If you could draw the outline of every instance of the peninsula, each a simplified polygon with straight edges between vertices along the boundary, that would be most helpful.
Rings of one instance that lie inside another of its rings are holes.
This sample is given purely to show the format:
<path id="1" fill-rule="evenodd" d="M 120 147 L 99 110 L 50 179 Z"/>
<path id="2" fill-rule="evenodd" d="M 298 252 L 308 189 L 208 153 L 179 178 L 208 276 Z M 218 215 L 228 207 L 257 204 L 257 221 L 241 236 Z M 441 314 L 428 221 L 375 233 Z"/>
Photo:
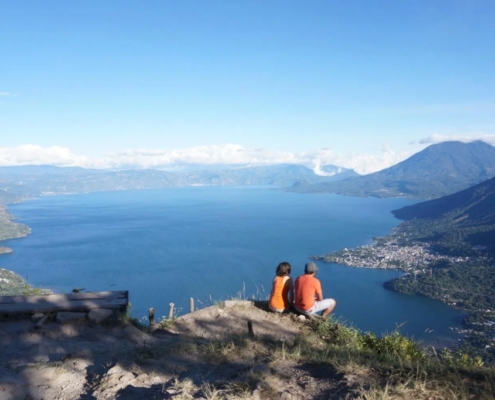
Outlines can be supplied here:
<path id="1" fill-rule="evenodd" d="M 410 294 L 418 294 L 439 300 L 452 306 L 458 307 L 466 311 L 467 315 L 463 322 L 464 328 L 461 332 L 465 337 L 460 344 L 459 349 L 483 357 L 485 361 L 495 363 L 495 187 L 495 177 L 473 187 L 454 194 L 393 211 L 395 216 L 404 220 L 390 235 L 382 238 L 374 238 L 373 244 L 352 249 L 345 249 L 313 259 L 355 267 L 380 268 L 394 268 L 404 272 L 403 276 L 385 282 L 384 286 L 388 289 Z"/>
<path id="2" fill-rule="evenodd" d="M 458 262 L 468 262 L 472 257 L 443 254 L 434 250 L 434 243 L 426 241 L 414 241 L 411 235 L 409 224 L 403 223 L 396 228 L 392 234 L 384 237 L 373 238 L 373 243 L 369 245 L 361 246 L 354 249 L 349 249 L 345 248 L 341 250 L 321 256 L 313 256 L 310 258 L 329 263 L 334 263 L 352 267 L 395 269 L 410 273 L 427 272 L 428 268 L 441 262 L 449 263 Z"/>

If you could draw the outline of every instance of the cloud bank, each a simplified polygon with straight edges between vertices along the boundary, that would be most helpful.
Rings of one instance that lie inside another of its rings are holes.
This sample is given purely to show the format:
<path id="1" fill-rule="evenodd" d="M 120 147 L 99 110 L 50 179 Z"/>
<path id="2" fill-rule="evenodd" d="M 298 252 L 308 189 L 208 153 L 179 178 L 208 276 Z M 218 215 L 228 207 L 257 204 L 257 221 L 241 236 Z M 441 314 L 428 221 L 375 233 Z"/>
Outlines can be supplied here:
<path id="1" fill-rule="evenodd" d="M 76 166 L 87 168 L 147 168 L 168 169 L 185 165 L 219 165 L 226 164 L 251 165 L 302 164 L 314 169 L 316 174 L 325 174 L 320 168 L 325 165 L 330 164 L 340 167 L 350 168 L 361 174 L 371 173 L 388 167 L 406 158 L 412 154 L 398 153 L 385 147 L 380 155 L 372 155 L 364 153 L 339 154 L 328 148 L 307 152 L 297 153 L 259 149 L 248 149 L 238 144 L 232 144 L 201 146 L 184 149 L 164 150 L 133 149 L 118 153 L 110 154 L 98 158 L 75 154 L 68 148 L 57 146 L 44 147 L 32 144 L 15 147 L 0 148 L 0 166 L 43 165 L 50 165 L 67 167 Z"/>
<path id="2" fill-rule="evenodd" d="M 11 148 L 0 148 L 0 166 L 43 165 L 66 166 L 84 166 L 88 164 L 89 160 L 87 157 L 75 155 L 67 148 L 57 146 L 43 147 L 36 145 L 29 144 Z"/>
<path id="3" fill-rule="evenodd" d="M 475 133 L 476 134 L 456 135 L 451 135 L 433 134 L 426 138 L 420 140 L 419 144 L 435 144 L 447 141 L 451 141 L 470 142 L 480 140 L 495 146 L 495 134 Z"/>

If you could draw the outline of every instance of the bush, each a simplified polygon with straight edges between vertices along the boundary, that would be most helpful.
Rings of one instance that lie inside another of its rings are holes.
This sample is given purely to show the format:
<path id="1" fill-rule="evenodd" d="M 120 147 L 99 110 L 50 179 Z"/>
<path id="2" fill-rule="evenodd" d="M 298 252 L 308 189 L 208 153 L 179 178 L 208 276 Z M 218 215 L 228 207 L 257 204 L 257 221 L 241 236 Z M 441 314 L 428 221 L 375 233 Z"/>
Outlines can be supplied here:
<path id="1" fill-rule="evenodd" d="M 359 341 L 361 342 L 362 348 L 370 350 L 382 357 L 394 357 L 410 361 L 424 361 L 426 356 L 424 352 L 417 343 L 401 335 L 398 331 L 395 331 L 390 334 L 386 334 L 380 338 L 370 332 L 368 332 L 359 336 Z"/>

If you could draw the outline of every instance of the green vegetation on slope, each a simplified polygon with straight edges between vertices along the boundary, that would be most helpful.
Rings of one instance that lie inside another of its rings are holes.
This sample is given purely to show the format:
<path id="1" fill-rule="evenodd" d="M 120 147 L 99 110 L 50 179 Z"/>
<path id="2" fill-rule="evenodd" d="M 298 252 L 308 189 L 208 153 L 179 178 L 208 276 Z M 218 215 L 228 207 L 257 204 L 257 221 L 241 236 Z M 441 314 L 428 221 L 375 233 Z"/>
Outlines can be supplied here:
<path id="1" fill-rule="evenodd" d="M 233 365 L 253 365 L 247 372 L 232 379 L 209 383 L 208 393 L 215 393 L 214 399 L 252 399 L 251 393 L 258 391 L 261 398 L 278 398 L 273 391 L 273 383 L 278 377 L 281 364 L 292 365 L 296 364 L 304 369 L 324 372 L 317 381 L 306 383 L 325 387 L 325 381 L 334 381 L 331 398 L 367 399 L 491 399 L 495 390 L 494 369 L 483 366 L 481 359 L 445 349 L 438 352 L 433 349 L 424 349 L 417 343 L 393 331 L 380 337 L 370 333 L 364 333 L 340 323 L 327 319 L 318 318 L 301 327 L 301 334 L 296 340 L 290 341 L 275 340 L 271 337 L 251 337 L 246 334 L 232 334 L 214 339 L 202 339 L 179 343 L 172 347 L 150 347 L 134 355 L 136 362 L 144 367 L 153 359 L 171 358 L 185 354 L 202 359 L 216 370 Z M 201 389 L 191 385 L 188 395 L 192 398 L 199 395 Z"/>
<path id="2" fill-rule="evenodd" d="M 454 194 L 393 211 L 394 215 L 398 218 L 411 221 L 411 229 L 416 236 L 420 236 L 426 240 L 434 240 L 439 247 L 451 252 L 463 248 L 467 251 L 473 246 L 484 246 L 488 252 L 495 254 L 495 177 L 475 186 Z"/>
<path id="3" fill-rule="evenodd" d="M 427 296 L 464 309 L 469 313 L 464 321 L 464 329 L 462 333 L 466 335 L 459 347 L 470 354 L 480 356 L 487 362 L 495 364 L 495 177 L 452 195 L 406 207 L 393 211 L 395 216 L 406 220 L 397 227 L 392 234 L 383 238 L 374 238 L 374 244 L 353 249 L 348 249 L 313 258 L 328 262 L 333 262 L 351 266 L 378 268 L 393 268 L 405 271 L 404 275 L 385 283 L 386 288 L 405 293 Z"/>
<path id="4" fill-rule="evenodd" d="M 35 288 L 27 284 L 25 280 L 18 275 L 11 271 L 5 270 L 7 269 L 0 268 L 0 296 L 28 295 L 44 295 L 52 293 L 47 290 Z"/>
<path id="5" fill-rule="evenodd" d="M 30 233 L 30 228 L 25 225 L 19 224 L 12 222 L 13 216 L 7 211 L 6 206 L 0 204 L 0 240 L 4 240 L 24 237 Z M 7 251 L 0 251 L 0 253 Z"/>

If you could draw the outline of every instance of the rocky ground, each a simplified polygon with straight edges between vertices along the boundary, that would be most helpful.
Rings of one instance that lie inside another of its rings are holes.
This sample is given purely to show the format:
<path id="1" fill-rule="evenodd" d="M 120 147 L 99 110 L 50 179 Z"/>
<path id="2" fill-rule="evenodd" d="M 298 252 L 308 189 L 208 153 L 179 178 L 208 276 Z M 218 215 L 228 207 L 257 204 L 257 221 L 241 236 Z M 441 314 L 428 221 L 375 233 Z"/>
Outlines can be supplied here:
<path id="1" fill-rule="evenodd" d="M 247 301 L 209 307 L 163 324 L 153 331 L 144 332 L 133 325 L 114 321 L 98 324 L 85 321 L 62 323 L 51 320 L 45 323 L 41 329 L 36 329 L 29 316 L 0 320 L 0 400 L 39 399 L 284 399 L 341 399 L 352 393 L 350 379 L 328 365 L 303 364 L 285 356 L 283 344 L 293 341 L 307 328 L 293 315 L 274 315 Z M 265 350 L 271 347 L 280 349 L 275 357 Z M 248 335 L 248 321 L 252 322 L 254 338 Z"/>

